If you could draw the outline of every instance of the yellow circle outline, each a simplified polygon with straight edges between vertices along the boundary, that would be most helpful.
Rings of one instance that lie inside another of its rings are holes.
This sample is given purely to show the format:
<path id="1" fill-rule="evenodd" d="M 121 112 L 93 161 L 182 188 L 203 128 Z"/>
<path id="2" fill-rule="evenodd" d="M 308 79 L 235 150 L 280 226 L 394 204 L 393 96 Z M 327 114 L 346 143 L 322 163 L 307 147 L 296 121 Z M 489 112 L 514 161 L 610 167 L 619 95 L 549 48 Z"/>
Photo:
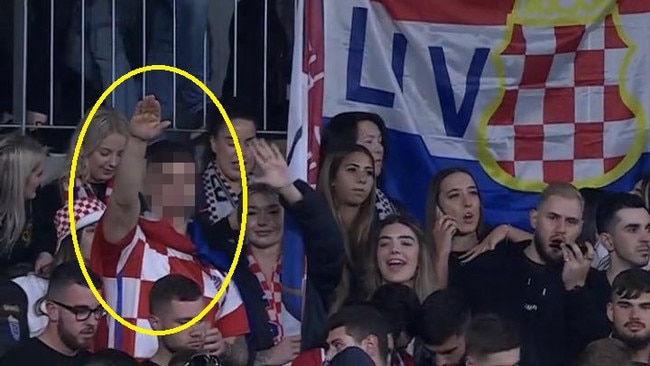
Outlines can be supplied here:
<path id="1" fill-rule="evenodd" d="M 236 132 L 228 115 L 216 97 L 208 87 L 194 76 L 181 69 L 166 65 L 149 65 L 131 71 L 122 76 L 114 82 L 106 89 L 90 111 L 84 122 L 78 138 L 76 142 L 71 164 L 68 187 L 68 211 L 70 223 L 70 228 L 76 256 L 83 274 L 92 293 L 106 311 L 120 324 L 135 332 L 153 336 L 165 336 L 174 334 L 188 329 L 208 314 L 220 299 L 230 282 L 241 254 L 246 228 L 248 209 L 248 188 L 242 151 Z M 75 176 L 81 145 L 90 122 L 102 103 L 114 89 L 129 78 L 147 71 L 168 71 L 185 77 L 201 88 L 210 98 L 219 110 L 226 123 L 229 132 L 233 138 L 235 148 L 239 163 L 239 167 L 242 184 L 242 201 L 243 209 L 239 236 L 235 256 L 223 282 L 217 293 L 210 303 L 195 317 L 186 323 L 170 329 L 157 331 L 139 327 L 128 322 L 115 312 L 104 300 L 97 290 L 91 280 L 82 257 L 76 233 L 76 223 L 74 219 L 74 192 Z"/>

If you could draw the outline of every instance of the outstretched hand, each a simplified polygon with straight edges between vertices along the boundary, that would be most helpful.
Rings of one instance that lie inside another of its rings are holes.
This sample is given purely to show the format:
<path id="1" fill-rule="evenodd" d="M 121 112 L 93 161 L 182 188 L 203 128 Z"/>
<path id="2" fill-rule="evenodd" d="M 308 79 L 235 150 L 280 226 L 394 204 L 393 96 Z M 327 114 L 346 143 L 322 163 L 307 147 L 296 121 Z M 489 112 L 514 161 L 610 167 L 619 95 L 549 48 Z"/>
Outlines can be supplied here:
<path id="1" fill-rule="evenodd" d="M 261 183 L 266 184 L 276 189 L 280 189 L 288 186 L 292 184 L 292 180 L 289 176 L 289 170 L 286 162 L 278 147 L 274 144 L 268 144 L 265 140 L 257 139 L 252 142 L 252 151 L 254 155 L 258 169 L 260 170 L 260 174 L 255 177 L 255 181 Z"/>
<path id="2" fill-rule="evenodd" d="M 161 105 L 153 95 L 149 95 L 137 103 L 135 111 L 130 122 L 130 133 L 135 137 L 145 141 L 151 140 L 161 134 L 165 129 L 171 125 L 171 121 L 161 121 Z"/>

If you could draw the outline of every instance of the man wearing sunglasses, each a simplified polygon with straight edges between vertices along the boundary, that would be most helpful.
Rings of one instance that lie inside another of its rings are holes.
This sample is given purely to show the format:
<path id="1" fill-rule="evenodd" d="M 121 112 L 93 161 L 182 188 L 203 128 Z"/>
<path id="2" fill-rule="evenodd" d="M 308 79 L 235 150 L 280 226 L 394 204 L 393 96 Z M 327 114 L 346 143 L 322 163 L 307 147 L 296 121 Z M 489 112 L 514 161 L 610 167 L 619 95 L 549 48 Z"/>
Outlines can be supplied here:
<path id="1" fill-rule="evenodd" d="M 33 365 L 46 364 L 50 366 L 67 366 L 82 365 L 88 355 L 87 350 L 91 345 L 97 329 L 98 321 L 107 314 L 90 290 L 78 264 L 74 262 L 68 262 L 60 265 L 53 270 L 46 295 L 44 299 L 46 312 L 49 319 L 48 324 L 42 335 L 25 341 L 9 352 L 0 361 L 0 365 Z M 102 286 L 101 280 L 89 270 L 89 275 L 95 287 L 99 290 Z"/>

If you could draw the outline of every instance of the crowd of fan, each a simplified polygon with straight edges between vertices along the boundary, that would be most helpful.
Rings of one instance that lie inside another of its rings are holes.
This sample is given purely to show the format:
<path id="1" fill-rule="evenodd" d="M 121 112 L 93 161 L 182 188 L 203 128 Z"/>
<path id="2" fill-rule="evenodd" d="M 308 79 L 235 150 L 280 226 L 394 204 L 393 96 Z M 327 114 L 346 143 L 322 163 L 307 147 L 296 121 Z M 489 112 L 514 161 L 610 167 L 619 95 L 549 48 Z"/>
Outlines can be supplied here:
<path id="1" fill-rule="evenodd" d="M 161 121 L 160 103 L 150 95 L 138 103 L 130 121 L 114 109 L 102 108 L 94 115 L 81 145 L 73 184 L 69 185 L 69 166 L 52 182 L 42 180 L 47 151 L 30 137 L 11 133 L 0 137 L 0 239 L 1 365 L 35 364 L 64 365 L 324 365 L 547 366 L 646 365 L 650 364 L 650 229 L 649 182 L 642 179 L 628 193 L 576 188 L 566 182 L 549 184 L 530 213 L 531 233 L 505 223 L 491 228 L 485 226 L 480 190 L 470 172 L 460 168 L 442 170 L 431 180 L 426 197 L 426 219 L 422 226 L 403 206 L 380 190 L 385 149 L 391 148 L 380 115 L 351 111 L 335 116 L 322 132 L 317 187 L 291 178 L 284 156 L 277 146 L 257 137 L 255 117 L 236 99 L 223 102 L 241 146 L 246 175 L 241 173 L 233 139 L 216 107 L 208 112 L 206 156 L 197 159 L 189 147 L 161 138 L 170 122 Z M 226 286 L 226 274 L 237 255 L 243 209 L 242 177 L 246 177 L 248 213 L 241 255 Z M 124 321 L 142 329 L 160 331 L 180 327 L 201 314 L 201 318 L 185 330 L 155 337 L 122 325 Z M 90 288 L 91 283 L 120 320 L 110 315 Z M 70 143 L 70 164 L 81 125 Z M 224 286 L 211 310 L 202 313 Z M 74 234 L 69 218 L 70 209 L 75 216 Z M 66 205 L 71 192 L 73 207 Z"/>

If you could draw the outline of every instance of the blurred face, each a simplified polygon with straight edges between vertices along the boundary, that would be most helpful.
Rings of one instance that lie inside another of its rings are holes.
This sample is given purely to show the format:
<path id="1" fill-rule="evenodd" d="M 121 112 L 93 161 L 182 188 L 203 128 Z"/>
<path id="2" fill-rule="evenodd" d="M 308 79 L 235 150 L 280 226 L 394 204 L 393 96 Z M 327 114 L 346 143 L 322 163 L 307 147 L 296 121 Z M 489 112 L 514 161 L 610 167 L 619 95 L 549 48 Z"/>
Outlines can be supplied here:
<path id="1" fill-rule="evenodd" d="M 531 217 L 531 226 L 535 229 L 534 238 L 535 247 L 542 260 L 548 263 L 559 263 L 563 261 L 563 256 L 562 247 L 567 243 L 575 243 L 582 229 L 582 221 L 583 210 L 581 202 L 577 199 L 561 197 L 562 196 L 550 196 L 538 209 L 532 212 Z"/>
<path id="2" fill-rule="evenodd" d="M 161 316 L 151 316 L 149 320 L 151 325 L 154 330 L 165 330 L 180 326 L 188 322 L 199 314 L 205 306 L 205 302 L 202 298 L 195 301 L 180 301 L 172 300 Z M 206 321 L 202 320 L 193 326 L 181 332 L 159 338 L 162 346 L 173 353 L 186 350 L 190 350 L 201 349 L 204 344 L 208 325 Z"/>
<path id="3" fill-rule="evenodd" d="M 644 292 L 638 299 L 625 299 L 618 296 L 614 296 L 613 301 L 608 304 L 607 314 L 609 319 L 613 324 L 613 333 L 614 337 L 622 341 L 629 347 L 635 350 L 643 348 L 650 343 L 650 294 Z"/>
<path id="4" fill-rule="evenodd" d="M 249 206 L 246 235 L 249 243 L 254 246 L 260 248 L 266 248 L 280 243 L 283 235 L 283 210 L 277 198 L 269 194 L 255 192 L 249 196 Z"/>
<path id="5" fill-rule="evenodd" d="M 460 235 L 467 234 L 472 234 L 476 232 L 478 227 L 480 216 L 480 201 L 476 185 L 472 177 L 465 173 L 459 172 L 450 175 L 443 179 L 440 185 L 440 190 L 438 200 L 440 208 L 443 213 L 452 217 L 458 225 Z"/>
<path id="6" fill-rule="evenodd" d="M 126 146 L 127 140 L 124 136 L 115 133 L 106 137 L 95 150 L 92 151 L 87 157 L 87 162 L 90 175 L 90 181 L 93 183 L 103 183 L 114 177 L 116 169 L 119 164 L 122 154 Z"/>
<path id="7" fill-rule="evenodd" d="M 373 162 L 370 157 L 361 152 L 356 152 L 350 154 L 343 159 L 341 164 L 332 183 L 334 194 L 340 203 L 351 206 L 359 206 L 368 199 L 371 193 L 374 182 Z"/>
<path id="8" fill-rule="evenodd" d="M 41 160 L 37 163 L 28 177 L 25 188 L 25 199 L 28 200 L 34 199 L 36 195 L 36 192 L 40 186 L 42 182 L 42 178 L 44 170 L 44 163 L 42 157 Z"/>
<path id="9" fill-rule="evenodd" d="M 237 182 L 241 180 L 239 169 L 238 160 L 233 139 L 226 126 L 216 135 L 218 136 L 210 138 L 211 148 L 216 158 L 215 160 L 218 167 L 221 171 L 229 180 Z M 235 130 L 241 146 L 246 170 L 247 173 L 252 172 L 255 167 L 255 163 L 254 156 L 251 150 L 251 144 L 256 135 L 256 128 L 254 122 L 250 120 L 236 118 L 231 121 Z"/>
<path id="10" fill-rule="evenodd" d="M 196 172 L 194 163 L 175 162 L 173 163 L 151 164 L 147 176 L 147 185 L 146 189 L 147 193 L 151 198 L 151 208 L 154 213 L 162 217 L 171 218 L 190 217 L 194 211 L 195 205 L 195 180 Z"/>
<path id="11" fill-rule="evenodd" d="M 96 315 L 92 313 L 84 320 L 78 320 L 80 315 L 75 315 L 74 311 L 81 313 L 87 313 L 96 310 L 104 315 L 103 310 L 89 288 L 76 284 L 69 286 L 46 304 L 50 322 L 56 323 L 56 328 L 59 336 L 63 344 L 71 350 L 81 350 L 89 348 L 95 335 L 97 328 L 98 320 Z M 58 302 L 59 304 L 52 302 L 52 300 Z"/>
<path id="12" fill-rule="evenodd" d="M 434 356 L 436 366 L 459 366 L 463 364 L 463 360 L 466 348 L 464 335 L 454 335 L 446 340 L 443 344 L 434 346 L 432 345 L 425 345 L 426 349 Z"/>
<path id="13" fill-rule="evenodd" d="M 509 350 L 490 354 L 479 358 L 475 358 L 471 356 L 468 356 L 467 365 L 470 366 L 518 366 L 520 362 L 520 348 Z"/>
<path id="14" fill-rule="evenodd" d="M 356 143 L 365 147 L 370 151 L 374 159 L 375 173 L 376 176 L 381 175 L 383 164 L 384 148 L 381 133 L 377 125 L 370 121 L 365 120 L 359 122 L 357 125 L 357 139 Z"/>
<path id="15" fill-rule="evenodd" d="M 408 226 L 398 223 L 385 226 L 380 233 L 377 251 L 377 262 L 380 273 L 384 281 L 390 283 L 397 283 L 412 286 L 418 267 L 419 249 L 419 243 L 416 236 Z"/>
<path id="16" fill-rule="evenodd" d="M 613 255 L 622 261 L 637 267 L 641 267 L 645 266 L 650 258 L 650 215 L 646 209 L 642 208 L 626 208 L 620 210 L 616 213 L 617 219 L 611 233 L 603 234 L 603 240 L 606 245 L 614 250 Z"/>
<path id="17" fill-rule="evenodd" d="M 326 356 L 327 360 L 330 360 L 339 353 L 349 347 L 359 347 L 372 358 L 375 356 L 376 350 L 375 351 L 376 341 L 372 338 L 377 338 L 373 336 L 369 336 L 360 342 L 358 342 L 346 332 L 346 327 L 344 326 L 333 329 L 329 333 L 327 339 L 327 343 L 329 347 Z"/>

